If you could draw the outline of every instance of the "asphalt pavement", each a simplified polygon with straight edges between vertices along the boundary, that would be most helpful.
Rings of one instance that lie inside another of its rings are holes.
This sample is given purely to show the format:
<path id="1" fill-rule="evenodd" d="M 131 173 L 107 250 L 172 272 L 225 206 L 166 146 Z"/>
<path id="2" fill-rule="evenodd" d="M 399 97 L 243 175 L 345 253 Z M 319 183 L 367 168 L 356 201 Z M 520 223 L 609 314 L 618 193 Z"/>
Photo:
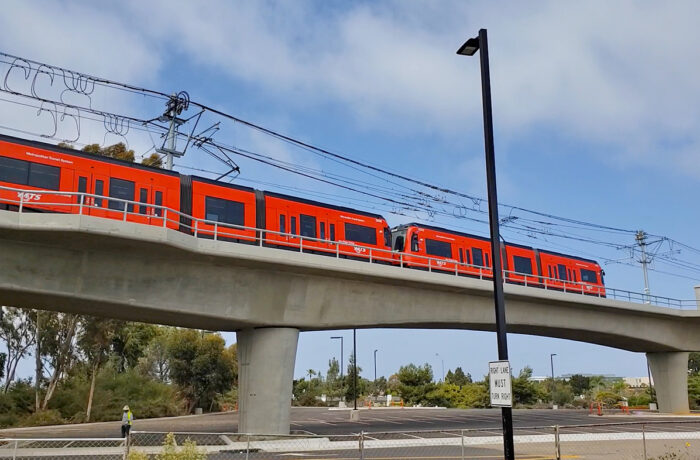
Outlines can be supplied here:
<path id="1" fill-rule="evenodd" d="M 291 429 L 293 433 L 328 435 L 341 435 L 365 432 L 431 431 L 452 430 L 480 430 L 480 435 L 501 435 L 501 413 L 499 409 L 484 409 L 386 408 L 362 409 L 359 421 L 351 421 L 349 410 L 293 407 L 291 413 Z M 601 416 L 591 415 L 585 410 L 543 410 L 515 409 L 513 413 L 514 426 L 519 433 L 537 433 L 536 427 L 559 425 L 585 425 L 578 431 L 594 433 L 616 432 L 621 430 L 615 425 L 626 422 L 659 422 L 688 421 L 688 418 L 661 417 L 642 413 L 625 416 Z M 238 426 L 238 413 L 232 412 L 141 420 L 138 417 L 138 408 L 134 410 L 135 420 L 133 430 L 140 431 L 207 433 L 236 433 Z M 116 437 L 120 436 L 120 422 L 95 423 L 0 430 L 1 437 Z M 693 419 L 700 422 L 700 416 Z"/>

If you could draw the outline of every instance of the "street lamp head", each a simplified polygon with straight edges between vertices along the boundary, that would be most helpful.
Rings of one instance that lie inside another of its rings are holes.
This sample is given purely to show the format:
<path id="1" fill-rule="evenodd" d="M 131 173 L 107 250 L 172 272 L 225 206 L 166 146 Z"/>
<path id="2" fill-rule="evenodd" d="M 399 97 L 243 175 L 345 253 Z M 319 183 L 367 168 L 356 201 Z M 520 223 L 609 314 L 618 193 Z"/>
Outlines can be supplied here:
<path id="1" fill-rule="evenodd" d="M 479 50 L 479 37 L 469 38 L 457 51 L 457 55 L 472 56 Z"/>

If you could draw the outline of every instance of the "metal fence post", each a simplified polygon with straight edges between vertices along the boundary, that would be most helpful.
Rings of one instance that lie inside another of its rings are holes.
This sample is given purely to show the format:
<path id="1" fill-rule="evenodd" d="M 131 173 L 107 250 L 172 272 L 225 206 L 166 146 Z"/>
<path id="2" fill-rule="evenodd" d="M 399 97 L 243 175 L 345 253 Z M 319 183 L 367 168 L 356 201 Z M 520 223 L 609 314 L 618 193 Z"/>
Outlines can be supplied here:
<path id="1" fill-rule="evenodd" d="M 15 440 L 14 444 L 13 459 L 14 460 L 16 460 L 17 450 L 18 440 Z"/>
<path id="2" fill-rule="evenodd" d="M 360 460 L 363 460 L 364 458 L 364 430 L 361 430 L 359 438 L 359 456 Z"/>
<path id="3" fill-rule="evenodd" d="M 246 455 L 246 460 L 250 459 L 249 458 L 250 446 L 250 434 L 247 434 L 247 438 Z"/>
<path id="4" fill-rule="evenodd" d="M 561 451 L 560 440 L 559 425 L 555 425 L 554 427 L 555 449 L 555 459 L 557 460 L 561 460 Z"/>
<path id="5" fill-rule="evenodd" d="M 130 452 L 130 441 L 131 433 L 129 432 L 124 440 L 125 453 L 124 454 L 124 460 L 127 460 Z"/>
<path id="6" fill-rule="evenodd" d="M 464 430 L 461 430 L 461 460 L 463 460 L 465 459 L 465 455 L 464 436 Z"/>
<path id="7" fill-rule="evenodd" d="M 642 424 L 642 434 L 643 446 L 643 450 L 644 460 L 647 460 L 647 452 L 645 434 L 645 424 Z"/>

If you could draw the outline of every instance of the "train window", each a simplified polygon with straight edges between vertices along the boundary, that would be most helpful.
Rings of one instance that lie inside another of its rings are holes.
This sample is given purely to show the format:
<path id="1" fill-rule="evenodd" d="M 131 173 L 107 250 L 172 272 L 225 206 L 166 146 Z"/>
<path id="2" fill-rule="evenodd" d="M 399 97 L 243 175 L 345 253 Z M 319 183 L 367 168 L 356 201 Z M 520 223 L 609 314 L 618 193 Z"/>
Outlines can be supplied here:
<path id="1" fill-rule="evenodd" d="M 134 196 L 135 186 L 134 182 L 115 178 L 111 178 L 109 182 L 109 197 L 127 200 L 134 200 Z M 108 209 L 123 211 L 125 203 L 121 201 L 109 200 L 108 203 Z M 128 210 L 129 212 L 133 212 L 133 205 L 129 203 Z"/>
<path id="2" fill-rule="evenodd" d="M 205 214 L 207 220 L 237 225 L 244 225 L 245 222 L 244 217 L 244 203 L 207 196 L 205 199 Z"/>
<path id="3" fill-rule="evenodd" d="M 279 231 L 282 233 L 286 233 L 286 216 L 282 214 L 280 214 L 279 219 Z"/>
<path id="4" fill-rule="evenodd" d="M 558 278 L 561 280 L 566 280 L 568 279 L 567 276 L 566 266 L 562 264 L 558 264 L 557 266 L 558 272 Z"/>
<path id="5" fill-rule="evenodd" d="M 464 252 L 466 257 L 466 263 L 469 265 L 471 265 L 471 255 L 469 249 L 465 249 Z"/>
<path id="6" fill-rule="evenodd" d="M 400 236 L 397 236 L 394 242 L 394 250 L 397 251 L 403 251 L 404 249 L 404 236 L 402 235 L 398 235 Z"/>
<path id="7" fill-rule="evenodd" d="M 580 269 L 581 279 L 582 282 L 593 283 L 597 284 L 597 277 L 595 272 L 591 270 L 584 269 Z"/>
<path id="8" fill-rule="evenodd" d="M 325 235 L 325 224 L 324 222 L 320 222 L 320 238 L 321 240 L 325 240 L 326 236 Z"/>
<path id="9" fill-rule="evenodd" d="M 458 251 L 459 255 L 459 259 L 460 263 L 464 263 L 464 260 L 463 249 L 459 248 Z"/>
<path id="10" fill-rule="evenodd" d="M 483 254 L 481 249 L 479 248 L 472 248 L 473 265 L 478 266 L 483 266 Z"/>
<path id="11" fill-rule="evenodd" d="M 104 196 L 104 184 L 103 180 L 96 180 L 95 183 L 95 195 L 100 196 Z M 95 206 L 100 207 L 102 207 L 102 198 L 95 198 Z"/>
<path id="12" fill-rule="evenodd" d="M 329 236 L 331 241 L 335 241 L 335 224 L 329 224 Z"/>
<path id="13" fill-rule="evenodd" d="M 426 238 L 425 242 L 426 244 L 426 253 L 429 255 L 451 258 L 452 256 L 451 243 Z"/>
<path id="14" fill-rule="evenodd" d="M 29 169 L 29 162 L 5 157 L 0 157 L 0 181 L 13 183 L 17 184 L 26 185 L 28 181 Z"/>
<path id="15" fill-rule="evenodd" d="M 411 239 L 411 251 L 416 252 L 420 251 L 419 250 L 419 239 L 417 233 L 413 233 Z"/>
<path id="16" fill-rule="evenodd" d="M 490 264 L 489 257 L 488 253 L 484 253 L 484 266 L 486 267 L 490 267 Z"/>
<path id="17" fill-rule="evenodd" d="M 300 214 L 299 225 L 300 235 L 307 237 L 316 238 L 316 217 Z"/>
<path id="18" fill-rule="evenodd" d="M 345 235 L 345 239 L 356 242 L 361 243 L 376 245 L 377 243 L 376 233 L 376 229 L 371 227 L 348 223 L 344 223 Z"/>
<path id="19" fill-rule="evenodd" d="M 6 157 L 0 157 L 0 181 L 24 185 L 51 190 L 59 190 L 60 176 L 60 168 Z"/>
<path id="20" fill-rule="evenodd" d="M 384 242 L 385 246 L 391 248 L 391 231 L 389 227 L 387 227 L 389 226 L 385 227 L 383 231 L 384 233 Z"/>
<path id="21" fill-rule="evenodd" d="M 80 176 L 78 180 L 78 192 L 81 193 L 86 193 L 87 191 L 87 177 L 84 177 Z M 83 202 L 84 204 L 88 202 L 83 196 L 77 196 L 76 198 L 78 203 Z"/>
<path id="22" fill-rule="evenodd" d="M 155 203 L 153 203 L 157 206 L 162 206 L 163 204 L 163 193 L 160 191 L 156 191 L 155 194 Z M 159 217 L 163 216 L 163 210 L 159 208 L 155 208 L 155 215 Z"/>
<path id="23" fill-rule="evenodd" d="M 532 268 L 532 263 L 531 259 L 524 257 L 517 256 L 513 256 L 514 271 L 518 273 L 531 274 L 533 273 Z"/>
<path id="24" fill-rule="evenodd" d="M 290 217 L 290 233 L 296 235 L 297 233 L 297 220 L 295 216 L 291 216 L 293 217 Z"/>
<path id="25" fill-rule="evenodd" d="M 142 214 L 147 214 L 147 206 L 145 205 L 148 201 L 148 190 L 145 188 L 141 188 L 139 192 L 139 202 L 144 204 L 140 205 L 139 208 L 139 213 Z"/>
<path id="26" fill-rule="evenodd" d="M 59 190 L 60 178 L 60 168 L 58 167 L 45 165 L 37 163 L 29 163 L 29 174 L 28 185 L 39 188 L 54 190 Z"/>
<path id="27" fill-rule="evenodd" d="M 578 282 L 576 270 L 573 270 L 573 280 L 574 282 Z"/>

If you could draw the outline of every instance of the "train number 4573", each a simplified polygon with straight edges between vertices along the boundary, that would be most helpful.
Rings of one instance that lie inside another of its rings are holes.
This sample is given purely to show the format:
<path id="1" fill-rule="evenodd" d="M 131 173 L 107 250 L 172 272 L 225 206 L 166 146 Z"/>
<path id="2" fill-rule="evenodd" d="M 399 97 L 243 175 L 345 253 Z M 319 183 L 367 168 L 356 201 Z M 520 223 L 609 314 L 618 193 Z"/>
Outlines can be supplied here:
<path id="1" fill-rule="evenodd" d="M 37 201 L 41 199 L 41 194 L 28 192 L 18 192 L 17 194 L 19 199 L 23 201 Z"/>

